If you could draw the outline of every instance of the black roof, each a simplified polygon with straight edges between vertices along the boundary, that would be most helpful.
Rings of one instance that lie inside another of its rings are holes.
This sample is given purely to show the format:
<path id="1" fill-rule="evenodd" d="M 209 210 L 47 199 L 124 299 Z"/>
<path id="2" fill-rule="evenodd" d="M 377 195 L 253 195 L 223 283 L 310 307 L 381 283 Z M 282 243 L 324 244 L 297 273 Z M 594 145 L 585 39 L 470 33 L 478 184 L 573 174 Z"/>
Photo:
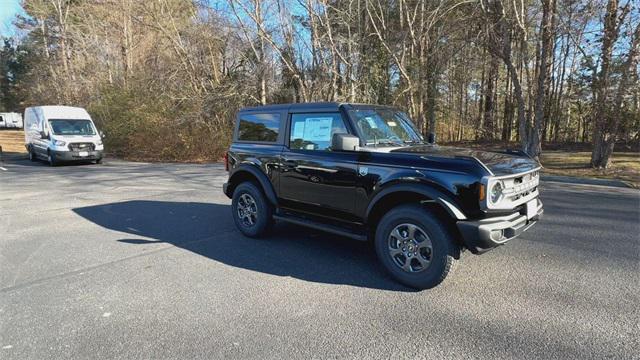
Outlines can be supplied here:
<path id="1" fill-rule="evenodd" d="M 393 108 L 392 106 L 388 106 L 371 104 L 346 103 L 332 102 L 309 102 L 307 103 L 298 103 L 274 104 L 261 106 L 247 107 L 241 109 L 240 112 L 255 111 L 278 111 L 287 110 L 291 112 L 304 111 L 325 111 L 332 112 L 339 111 L 340 106 L 348 109 L 369 108 Z"/>

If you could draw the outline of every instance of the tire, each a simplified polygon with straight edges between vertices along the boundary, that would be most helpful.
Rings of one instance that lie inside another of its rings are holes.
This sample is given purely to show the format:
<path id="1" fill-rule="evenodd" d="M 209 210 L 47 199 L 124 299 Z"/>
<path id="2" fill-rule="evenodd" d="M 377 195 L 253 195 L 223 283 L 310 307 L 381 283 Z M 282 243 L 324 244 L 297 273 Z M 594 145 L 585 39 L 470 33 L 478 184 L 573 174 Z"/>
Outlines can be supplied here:
<path id="1" fill-rule="evenodd" d="M 53 167 L 57 166 L 58 163 L 55 157 L 55 154 L 51 153 L 49 150 L 47 153 L 47 161 L 49 165 Z"/>
<path id="2" fill-rule="evenodd" d="M 102 162 L 102 158 L 95 160 L 95 164 L 101 164 Z"/>
<path id="3" fill-rule="evenodd" d="M 399 206 L 393 209 L 384 216 L 378 224 L 375 236 L 375 247 L 378 258 L 389 274 L 399 282 L 407 286 L 418 289 L 428 289 L 439 285 L 453 269 L 457 247 L 454 241 L 454 237 L 444 224 L 422 206 L 412 204 Z"/>
<path id="4" fill-rule="evenodd" d="M 29 147 L 29 152 L 28 150 L 29 156 L 29 160 L 33 162 L 36 162 L 37 160 L 37 156 L 34 151 L 32 147 Z"/>
<path id="5" fill-rule="evenodd" d="M 273 207 L 268 201 L 261 190 L 254 184 L 250 182 L 245 182 L 238 185 L 234 191 L 232 203 L 232 214 L 236 226 L 244 236 L 255 238 L 263 236 L 268 233 L 273 225 Z"/>

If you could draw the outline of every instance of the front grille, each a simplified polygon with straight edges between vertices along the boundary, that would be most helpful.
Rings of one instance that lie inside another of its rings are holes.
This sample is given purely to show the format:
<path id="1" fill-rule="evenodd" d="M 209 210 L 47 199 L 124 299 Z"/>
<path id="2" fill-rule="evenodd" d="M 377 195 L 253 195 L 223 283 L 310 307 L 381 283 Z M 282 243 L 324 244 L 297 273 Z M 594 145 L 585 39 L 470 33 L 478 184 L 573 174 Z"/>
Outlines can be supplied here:
<path id="1" fill-rule="evenodd" d="M 95 147 L 96 146 L 92 143 L 70 143 L 68 146 L 69 150 L 74 151 L 94 151 Z"/>
<path id="2" fill-rule="evenodd" d="M 515 174 L 511 176 L 504 176 L 498 178 L 504 186 L 503 195 L 496 205 L 487 201 L 487 208 L 494 210 L 512 210 L 538 196 L 539 179 L 539 174 L 538 169 L 527 173 Z"/>
<path id="3" fill-rule="evenodd" d="M 512 202 L 517 202 L 521 199 L 526 197 L 533 193 L 535 193 L 539 184 L 539 175 L 537 171 L 527 174 L 511 178 L 507 178 L 503 180 L 505 187 L 504 193 L 506 197 L 506 199 Z"/>

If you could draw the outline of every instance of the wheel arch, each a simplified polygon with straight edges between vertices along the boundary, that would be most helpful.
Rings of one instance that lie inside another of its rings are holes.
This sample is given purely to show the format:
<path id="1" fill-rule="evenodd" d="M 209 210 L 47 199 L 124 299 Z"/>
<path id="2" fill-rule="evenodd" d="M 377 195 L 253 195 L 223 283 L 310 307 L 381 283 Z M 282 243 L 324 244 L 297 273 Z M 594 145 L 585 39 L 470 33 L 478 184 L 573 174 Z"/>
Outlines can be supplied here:
<path id="1" fill-rule="evenodd" d="M 247 181 L 253 182 L 260 187 L 270 203 L 277 206 L 277 199 L 276 194 L 271 183 L 265 174 L 255 166 L 249 165 L 240 165 L 238 169 L 234 171 L 228 182 L 228 185 L 226 189 L 226 195 L 231 198 L 235 189 L 240 183 Z"/>
<path id="2" fill-rule="evenodd" d="M 366 215 L 366 224 L 377 224 L 384 215 L 393 208 L 403 204 L 415 203 L 419 203 L 446 225 L 456 238 L 461 246 L 461 237 L 455 224 L 457 221 L 466 219 L 466 217 L 450 195 L 426 185 L 412 184 L 403 184 L 399 185 L 395 185 L 382 191 L 374 197 L 368 207 Z M 375 231 L 375 226 L 370 226 L 371 237 Z"/>
<path id="3" fill-rule="evenodd" d="M 395 206 L 402 203 L 411 202 L 421 202 L 434 203 L 441 207 L 451 217 L 456 220 L 465 220 L 466 216 L 451 195 L 434 188 L 434 187 L 422 184 L 397 184 L 389 187 L 379 192 L 372 200 L 368 206 L 366 214 L 366 219 L 368 219 L 374 214 L 382 208 L 390 206 Z"/>

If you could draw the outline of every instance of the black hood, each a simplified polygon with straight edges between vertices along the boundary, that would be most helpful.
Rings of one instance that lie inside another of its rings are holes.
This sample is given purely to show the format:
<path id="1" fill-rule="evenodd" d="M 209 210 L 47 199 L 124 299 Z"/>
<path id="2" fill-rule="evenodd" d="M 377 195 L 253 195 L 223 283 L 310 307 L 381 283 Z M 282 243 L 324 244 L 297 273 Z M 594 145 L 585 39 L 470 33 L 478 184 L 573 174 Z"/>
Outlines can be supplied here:
<path id="1" fill-rule="evenodd" d="M 393 150 L 392 152 L 414 153 L 423 156 L 429 156 L 445 158 L 468 157 L 472 157 L 477 159 L 485 165 L 494 175 L 498 176 L 515 174 L 529 171 L 534 169 L 540 167 L 539 163 L 531 158 L 519 152 L 511 151 L 484 151 L 455 147 L 432 145 L 416 145 Z"/>

